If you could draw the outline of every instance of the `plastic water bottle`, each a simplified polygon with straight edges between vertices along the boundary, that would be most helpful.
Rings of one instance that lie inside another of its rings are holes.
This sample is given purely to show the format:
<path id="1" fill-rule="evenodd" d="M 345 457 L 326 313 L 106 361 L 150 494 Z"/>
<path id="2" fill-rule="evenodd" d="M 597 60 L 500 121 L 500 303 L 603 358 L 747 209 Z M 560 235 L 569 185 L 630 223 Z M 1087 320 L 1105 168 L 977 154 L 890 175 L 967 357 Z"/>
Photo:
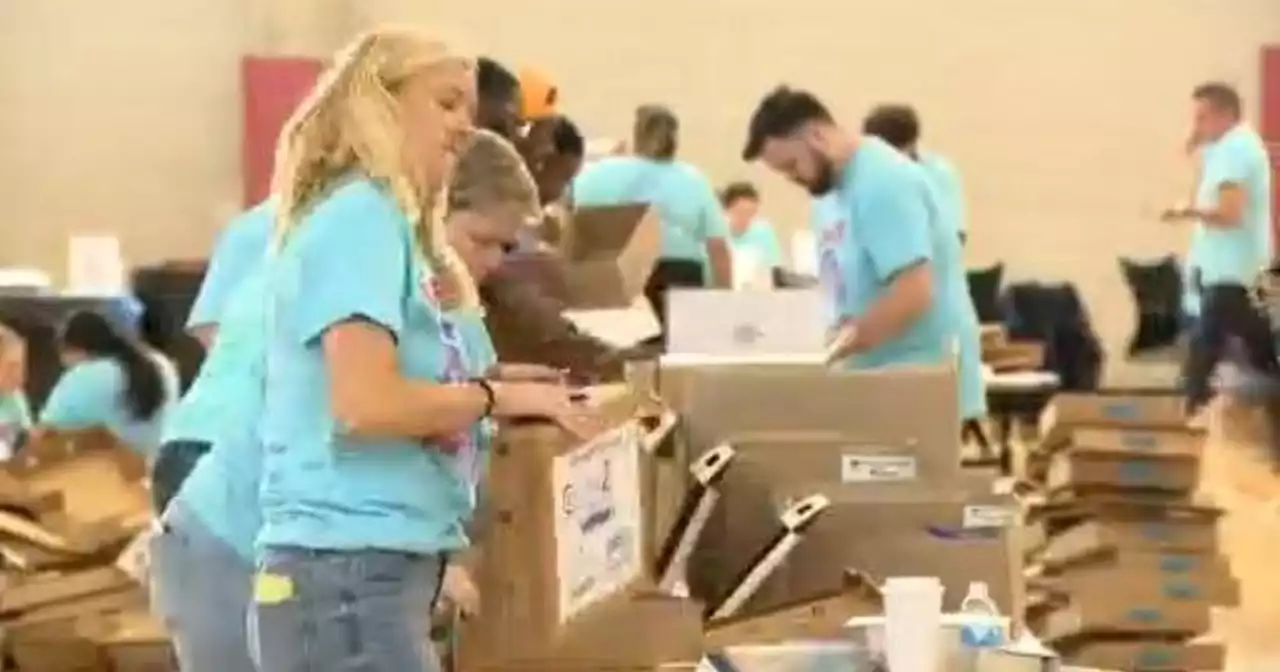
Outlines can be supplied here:
<path id="1" fill-rule="evenodd" d="M 966 668 L 971 670 L 976 668 L 979 650 L 1004 646 L 1006 637 L 1003 622 L 997 606 L 991 598 L 987 584 L 982 582 L 971 582 L 965 597 L 960 606 L 960 612 L 963 618 L 959 634 Z"/>

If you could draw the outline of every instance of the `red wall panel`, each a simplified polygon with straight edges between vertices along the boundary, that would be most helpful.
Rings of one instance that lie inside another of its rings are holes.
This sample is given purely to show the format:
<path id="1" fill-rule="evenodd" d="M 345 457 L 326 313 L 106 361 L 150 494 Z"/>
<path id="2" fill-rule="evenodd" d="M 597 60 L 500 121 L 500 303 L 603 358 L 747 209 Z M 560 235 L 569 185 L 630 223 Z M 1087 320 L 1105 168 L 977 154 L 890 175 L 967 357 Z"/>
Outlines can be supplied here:
<path id="1" fill-rule="evenodd" d="M 321 60 L 305 58 L 278 58 L 246 56 L 242 61 L 243 113 L 242 163 L 244 199 L 246 207 L 260 201 L 268 194 L 276 141 L 282 126 L 314 84 L 322 68 Z"/>

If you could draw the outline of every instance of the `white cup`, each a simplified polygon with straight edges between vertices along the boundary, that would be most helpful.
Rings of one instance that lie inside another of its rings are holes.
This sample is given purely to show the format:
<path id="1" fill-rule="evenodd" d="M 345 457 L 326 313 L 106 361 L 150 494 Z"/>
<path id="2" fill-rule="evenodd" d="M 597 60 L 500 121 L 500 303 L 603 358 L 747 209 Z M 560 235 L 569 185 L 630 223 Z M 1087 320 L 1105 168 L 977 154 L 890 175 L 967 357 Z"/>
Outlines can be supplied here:
<path id="1" fill-rule="evenodd" d="M 883 588 L 885 611 L 885 651 L 889 672 L 934 672 L 938 669 L 941 652 L 941 632 L 943 586 L 937 577 L 895 577 L 887 579 Z"/>

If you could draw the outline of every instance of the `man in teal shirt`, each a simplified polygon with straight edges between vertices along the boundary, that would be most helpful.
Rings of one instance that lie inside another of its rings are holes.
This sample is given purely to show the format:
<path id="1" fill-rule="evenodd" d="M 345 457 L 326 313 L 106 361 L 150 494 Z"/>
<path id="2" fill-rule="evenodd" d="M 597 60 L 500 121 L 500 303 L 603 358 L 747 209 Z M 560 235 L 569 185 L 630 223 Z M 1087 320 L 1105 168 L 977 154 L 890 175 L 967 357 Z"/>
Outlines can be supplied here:
<path id="1" fill-rule="evenodd" d="M 1191 256 L 1195 262 L 1200 292 L 1200 316 L 1190 344 L 1184 372 L 1187 389 L 1187 412 L 1193 419 L 1212 396 L 1211 376 L 1233 338 L 1243 344 L 1250 364 L 1261 373 L 1280 377 L 1275 344 L 1267 320 L 1251 303 L 1249 289 L 1273 256 L 1270 162 L 1266 148 L 1256 132 L 1242 122 L 1242 106 L 1239 94 L 1230 85 L 1214 82 L 1198 86 L 1193 93 L 1195 137 L 1203 145 L 1200 177 L 1194 204 L 1188 208 L 1177 208 L 1164 213 L 1167 221 L 1194 221 Z M 1280 430 L 1280 411 L 1271 408 L 1274 428 Z M 1280 459 L 1280 432 L 1273 431 L 1273 444 Z"/>
<path id="2" fill-rule="evenodd" d="M 958 356 L 960 418 L 967 419 L 985 416 L 986 406 L 980 357 L 978 324 L 968 293 L 958 236 L 943 224 L 939 205 L 920 166 L 878 138 L 850 134 L 836 124 L 825 106 L 811 93 L 783 86 L 768 94 L 753 113 L 743 159 L 759 160 L 816 196 L 835 193 L 842 217 L 825 225 L 817 236 L 822 266 L 831 268 L 826 285 L 837 311 L 830 356 L 853 368 L 873 368 L 903 364 L 952 364 Z"/>
<path id="3" fill-rule="evenodd" d="M 863 134 L 880 138 L 916 161 L 924 171 L 936 197 L 945 227 L 954 232 L 963 242 L 967 236 L 967 218 L 966 205 L 958 171 L 949 160 L 937 152 L 921 150 L 919 146 L 920 124 L 916 111 L 911 106 L 896 104 L 879 105 L 864 119 Z"/>

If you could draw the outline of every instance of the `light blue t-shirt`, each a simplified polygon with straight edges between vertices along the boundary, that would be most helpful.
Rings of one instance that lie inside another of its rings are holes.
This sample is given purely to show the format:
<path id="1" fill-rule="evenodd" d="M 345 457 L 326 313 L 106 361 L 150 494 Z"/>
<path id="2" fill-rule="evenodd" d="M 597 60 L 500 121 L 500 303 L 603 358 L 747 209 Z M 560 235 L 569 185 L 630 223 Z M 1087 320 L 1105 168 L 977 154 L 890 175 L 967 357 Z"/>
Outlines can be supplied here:
<path id="1" fill-rule="evenodd" d="M 258 497 L 261 468 L 260 427 L 266 378 L 266 295 L 265 268 L 260 264 L 232 292 L 218 318 L 219 330 L 193 384 L 174 411 L 175 418 L 167 430 L 167 440 L 180 439 L 207 441 L 211 449 L 197 462 L 175 497 L 214 534 L 247 559 L 253 557 L 254 541 L 262 523 Z"/>
<path id="2" fill-rule="evenodd" d="M 921 152 L 917 161 L 924 170 L 935 195 L 943 225 L 957 236 L 963 236 L 967 230 L 967 217 L 966 204 L 958 171 L 950 161 L 941 155 L 933 152 Z"/>
<path id="3" fill-rule="evenodd" d="M 1235 184 L 1247 191 L 1248 200 L 1238 225 L 1227 228 L 1213 227 L 1197 222 L 1191 243 L 1190 263 L 1199 269 L 1203 287 L 1222 284 L 1252 286 L 1259 272 L 1269 261 L 1272 244 L 1271 213 L 1271 168 L 1266 148 L 1256 133 L 1242 123 L 1203 149 L 1201 179 L 1197 190 L 1196 207 L 1202 209 L 1216 209 L 1221 186 L 1228 183 Z"/>
<path id="4" fill-rule="evenodd" d="M 578 207 L 610 206 L 631 203 L 646 203 L 655 207 L 661 220 L 662 242 L 660 258 L 706 262 L 706 243 L 709 239 L 728 238 L 728 225 L 715 190 L 701 171 L 692 165 L 678 160 L 660 161 L 632 156 L 606 158 L 591 164 L 576 177 L 572 186 L 574 204 Z"/>
<path id="5" fill-rule="evenodd" d="M 40 413 L 39 424 L 56 429 L 75 430 L 104 427 L 125 445 L 148 458 L 153 456 L 160 443 L 162 428 L 179 395 L 179 378 L 173 363 L 158 354 L 152 354 L 152 361 L 159 371 L 164 391 L 164 400 L 153 416 L 147 419 L 135 418 L 128 407 L 126 397 L 127 379 L 124 367 L 115 360 L 103 357 L 84 360 L 67 368 L 59 378 Z"/>
<path id="6" fill-rule="evenodd" d="M 855 369 L 907 364 L 944 364 L 954 361 L 954 345 L 959 345 L 959 393 L 962 419 L 984 416 L 986 404 L 981 362 L 978 320 L 968 292 L 959 238 L 943 222 L 923 168 L 879 139 L 866 136 L 845 168 L 836 195 L 844 217 L 826 219 L 817 233 L 822 284 L 829 293 L 838 319 L 860 316 L 881 297 L 895 275 L 922 261 L 931 263 L 934 286 L 934 302 L 930 309 L 900 336 L 872 350 L 849 358 L 847 366 Z"/>
<path id="7" fill-rule="evenodd" d="M 459 325 L 441 311 L 434 276 L 416 252 L 410 225 L 386 190 L 370 179 L 355 178 L 333 190 L 306 215 L 276 257 L 268 262 L 272 310 L 268 341 L 268 371 L 263 422 L 262 524 L 258 547 L 285 546 L 337 550 L 376 549 L 428 553 L 458 549 L 468 544 L 463 527 L 474 507 L 474 490 L 482 459 L 474 428 L 446 438 L 367 439 L 346 435 L 331 411 L 329 376 L 320 341 L 326 329 L 356 317 L 379 324 L 395 336 L 402 375 L 437 382 L 464 380 L 481 372 L 462 343 Z"/>
<path id="8" fill-rule="evenodd" d="M 778 237 L 771 223 L 765 220 L 757 218 L 750 222 L 747 227 L 742 233 L 732 235 L 731 243 L 736 250 L 747 250 L 754 254 L 764 266 L 771 268 L 780 268 L 785 266 L 781 247 Z"/>
<path id="9" fill-rule="evenodd" d="M 243 278 L 254 268 L 258 266 L 266 248 L 273 226 L 275 210 L 270 199 L 240 214 L 227 225 L 216 244 L 207 270 L 187 320 L 187 328 L 218 324 L 224 306 Z"/>

